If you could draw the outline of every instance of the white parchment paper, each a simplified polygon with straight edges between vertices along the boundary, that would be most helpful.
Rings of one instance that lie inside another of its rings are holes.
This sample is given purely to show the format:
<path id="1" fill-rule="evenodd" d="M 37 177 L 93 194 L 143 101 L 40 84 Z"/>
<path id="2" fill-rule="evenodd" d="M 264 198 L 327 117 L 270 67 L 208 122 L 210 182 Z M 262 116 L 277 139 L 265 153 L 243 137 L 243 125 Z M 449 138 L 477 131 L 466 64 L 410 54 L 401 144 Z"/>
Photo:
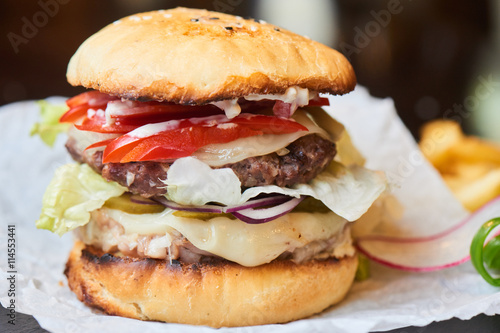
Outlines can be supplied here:
<path id="1" fill-rule="evenodd" d="M 145 322 L 95 313 L 78 301 L 69 289 L 63 272 L 66 259 L 72 245 L 72 235 L 66 235 L 61 238 L 47 231 L 35 229 L 34 223 L 40 212 L 42 195 L 56 167 L 70 160 L 64 148 L 64 138 L 60 138 L 53 149 L 46 147 L 39 138 L 32 138 L 28 135 L 31 125 L 38 119 L 38 109 L 34 102 L 23 102 L 0 107 L 0 253 L 5 254 L 0 259 L 0 301 L 5 307 L 10 303 L 7 260 L 7 225 L 16 225 L 16 311 L 34 315 L 42 327 L 53 332 L 209 332 L 212 328 L 150 322 Z M 314 332 L 318 331 L 359 332 L 386 330 L 413 325 L 420 326 L 454 317 L 468 319 L 480 313 L 491 315 L 500 313 L 500 289 L 487 285 L 468 262 L 457 267 L 430 273 L 412 273 L 394 270 L 373 264 L 371 278 L 362 282 L 356 282 L 343 302 L 314 317 L 286 324 L 239 328 L 224 328 L 219 331 L 258 332 Z M 397 116 L 392 101 L 372 98 L 365 89 L 357 88 L 354 92 L 344 96 L 331 98 L 331 113 L 348 128 L 355 143 L 368 160 L 367 167 L 386 171 L 399 201 L 405 206 L 404 216 L 395 228 L 391 226 L 392 233 L 419 236 L 433 234 L 446 229 L 463 218 L 467 214 L 443 184 L 435 170 L 422 157 L 414 141 Z"/>

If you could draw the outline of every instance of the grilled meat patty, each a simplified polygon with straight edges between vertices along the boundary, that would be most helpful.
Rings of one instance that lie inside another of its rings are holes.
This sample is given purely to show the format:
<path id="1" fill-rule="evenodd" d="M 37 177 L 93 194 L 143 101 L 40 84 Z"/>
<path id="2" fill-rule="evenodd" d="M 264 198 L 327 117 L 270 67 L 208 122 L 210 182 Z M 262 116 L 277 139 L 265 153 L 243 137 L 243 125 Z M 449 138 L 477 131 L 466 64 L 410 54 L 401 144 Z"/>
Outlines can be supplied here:
<path id="1" fill-rule="evenodd" d="M 282 187 L 288 187 L 298 183 L 307 183 L 323 170 L 327 164 L 331 162 L 336 153 L 336 148 L 334 143 L 316 134 L 312 134 L 300 138 L 287 146 L 284 155 L 273 153 L 262 156 L 251 157 L 235 163 L 224 165 L 219 168 L 231 168 L 240 180 L 243 188 L 267 185 L 276 185 Z M 165 194 L 166 190 L 164 181 L 167 177 L 167 173 L 170 163 L 154 162 L 111 163 L 107 164 L 102 164 L 102 151 L 97 151 L 91 154 L 85 153 L 77 148 L 76 140 L 70 136 L 66 144 L 67 149 L 75 161 L 88 164 L 97 172 L 101 173 L 104 179 L 115 181 L 128 188 L 133 193 L 148 197 Z"/>

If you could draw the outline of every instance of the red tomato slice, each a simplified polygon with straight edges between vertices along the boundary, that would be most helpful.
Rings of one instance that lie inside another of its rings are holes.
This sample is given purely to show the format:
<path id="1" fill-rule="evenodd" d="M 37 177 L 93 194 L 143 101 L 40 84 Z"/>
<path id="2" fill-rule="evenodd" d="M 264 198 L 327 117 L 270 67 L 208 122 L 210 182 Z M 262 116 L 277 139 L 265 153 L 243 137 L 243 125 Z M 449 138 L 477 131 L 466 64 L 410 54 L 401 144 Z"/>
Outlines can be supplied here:
<path id="1" fill-rule="evenodd" d="M 271 116 L 248 114 L 243 114 L 231 120 L 232 123 L 240 124 L 245 125 L 253 129 L 260 130 L 267 134 L 280 134 L 291 133 L 303 130 L 307 130 L 307 128 L 292 119 L 292 120 L 285 118 Z"/>
<path id="2" fill-rule="evenodd" d="M 328 98 L 318 97 L 314 99 L 312 99 L 310 100 L 308 105 L 311 106 L 325 106 L 329 105 L 329 100 Z"/>
<path id="3" fill-rule="evenodd" d="M 261 115 L 242 114 L 229 121 L 224 117 L 215 117 L 185 119 L 178 122 L 168 122 L 168 130 L 164 130 L 145 137 L 137 136 L 137 132 L 132 132 L 117 138 L 107 144 L 103 154 L 103 163 L 124 163 L 136 161 L 166 160 L 189 156 L 200 148 L 209 144 L 226 143 L 241 138 L 269 133 L 278 134 L 290 133 L 308 129 L 293 120 Z"/>
<path id="4" fill-rule="evenodd" d="M 139 122 L 143 125 L 148 123 L 178 119 L 198 117 L 202 117 L 219 114 L 224 114 L 224 111 L 213 105 L 193 106 L 162 102 L 134 102 L 131 107 L 124 112 L 117 111 L 110 114 L 110 117 L 124 123 L 138 124 Z"/>
<path id="5" fill-rule="evenodd" d="M 230 129 L 222 128 L 218 126 L 208 127 L 195 126 L 179 129 L 145 138 L 139 140 L 129 152 L 119 160 L 120 164 L 134 161 L 141 161 L 171 159 L 179 158 L 189 156 L 202 146 L 215 143 L 226 143 L 240 138 L 264 134 L 262 131 L 258 131 L 239 125 L 231 125 Z M 103 158 L 103 164 L 108 161 Z"/>
<path id="6" fill-rule="evenodd" d="M 212 105 L 198 106 L 168 105 L 146 105 L 140 107 L 128 109 L 126 115 L 111 115 L 111 118 L 124 125 L 134 125 L 137 127 L 152 123 L 157 123 L 172 120 L 178 120 L 182 119 L 204 117 L 216 115 L 224 115 L 224 111 Z"/>
<path id="7" fill-rule="evenodd" d="M 111 96 L 107 94 L 96 91 L 89 91 L 70 98 L 66 102 L 70 109 L 58 120 L 61 122 L 67 122 L 74 123 L 87 115 L 87 111 L 91 108 L 96 110 L 99 109 L 105 109 L 108 102 L 113 101 L 118 99 L 117 97 Z"/>
<path id="8" fill-rule="evenodd" d="M 106 119 L 103 117 L 94 116 L 91 118 L 85 117 L 81 124 L 75 124 L 76 128 L 83 131 L 89 131 L 101 133 L 126 133 L 131 131 L 135 129 L 140 126 L 132 125 L 128 125 L 117 122 L 111 125 L 106 125 Z"/>
<path id="9" fill-rule="evenodd" d="M 134 138 L 126 135 L 124 135 L 115 139 L 108 143 L 103 153 L 103 163 L 120 163 L 124 156 L 130 151 L 134 148 L 140 143 L 141 139 Z"/>
<path id="10" fill-rule="evenodd" d="M 88 91 L 73 97 L 67 100 L 66 103 L 70 108 L 76 107 L 76 106 L 85 104 L 90 106 L 105 105 L 110 101 L 117 100 L 120 98 L 96 91 Z"/>
<path id="11" fill-rule="evenodd" d="M 86 116 L 89 106 L 84 104 L 85 105 L 80 105 L 70 108 L 67 112 L 63 114 L 59 120 L 59 122 L 66 122 L 73 123 Z"/>
<path id="12" fill-rule="evenodd" d="M 86 147 L 85 150 L 106 146 L 114 140 L 115 140 L 113 137 L 112 139 L 108 139 L 103 141 L 100 141 L 90 145 L 91 146 Z"/>

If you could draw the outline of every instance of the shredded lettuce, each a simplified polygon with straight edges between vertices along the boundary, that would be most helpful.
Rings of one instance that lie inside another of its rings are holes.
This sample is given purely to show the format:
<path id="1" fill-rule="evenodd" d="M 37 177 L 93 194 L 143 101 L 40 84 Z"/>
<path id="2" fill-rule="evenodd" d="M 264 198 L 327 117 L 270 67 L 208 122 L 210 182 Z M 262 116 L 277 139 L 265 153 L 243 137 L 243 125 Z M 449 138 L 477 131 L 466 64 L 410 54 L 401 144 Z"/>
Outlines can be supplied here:
<path id="1" fill-rule="evenodd" d="M 369 170 L 358 165 L 345 166 L 337 162 L 333 162 L 321 173 L 307 184 L 298 184 L 290 188 L 279 187 L 274 185 L 260 186 L 249 188 L 242 193 L 238 190 L 240 183 L 236 175 L 231 176 L 232 169 L 220 169 L 218 170 L 207 169 L 204 163 L 192 157 L 177 159 L 171 166 L 167 174 L 166 184 L 168 193 L 167 198 L 183 205 L 203 205 L 214 200 L 214 193 L 218 194 L 218 202 L 227 205 L 241 204 L 262 193 L 278 193 L 296 197 L 307 195 L 321 201 L 331 210 L 338 215 L 350 221 L 356 220 L 365 213 L 372 204 L 386 188 L 386 179 L 382 173 Z M 198 178 L 202 173 L 204 181 L 200 183 Z M 220 172 L 225 170 L 225 174 Z"/>
<path id="2" fill-rule="evenodd" d="M 58 104 L 52 104 L 44 100 L 41 100 L 36 103 L 40 106 L 40 111 L 41 121 L 34 124 L 30 132 L 31 136 L 38 134 L 44 143 L 51 147 L 52 147 L 56 139 L 58 134 L 66 132 L 70 125 L 71 124 L 65 123 L 59 123 L 60 118 L 67 110 L 67 106 Z"/>
<path id="3" fill-rule="evenodd" d="M 108 198 L 119 196 L 125 192 L 126 188 L 114 182 L 109 182 L 103 179 L 100 174 L 95 173 L 87 164 L 66 164 L 57 169 L 54 177 L 48 187 L 43 197 L 42 204 L 42 211 L 39 220 L 36 221 L 37 228 L 49 230 L 59 235 L 63 234 L 89 222 L 91 211 L 101 208 Z"/>

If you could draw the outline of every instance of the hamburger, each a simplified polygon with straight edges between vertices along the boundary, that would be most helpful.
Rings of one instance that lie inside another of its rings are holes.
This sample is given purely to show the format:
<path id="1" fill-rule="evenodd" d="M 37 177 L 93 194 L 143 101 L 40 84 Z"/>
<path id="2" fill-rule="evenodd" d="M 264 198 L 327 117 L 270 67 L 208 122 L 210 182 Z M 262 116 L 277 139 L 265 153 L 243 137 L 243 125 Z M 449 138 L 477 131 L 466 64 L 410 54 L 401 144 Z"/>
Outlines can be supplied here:
<path id="1" fill-rule="evenodd" d="M 352 244 L 349 225 L 363 215 L 386 187 L 383 175 L 366 169 L 343 127 L 320 108 L 329 102 L 320 93 L 338 95 L 353 91 L 356 81 L 352 66 L 339 52 L 306 38 L 264 22 L 203 10 L 177 8 L 133 15 L 112 23 L 86 40 L 71 59 L 67 71 L 68 83 L 90 90 L 67 100 L 67 108 L 58 122 L 70 124 L 66 148 L 75 162 L 61 166 L 56 172 L 44 195 L 42 212 L 36 226 L 61 235 L 72 230 L 76 239 L 65 269 L 69 287 L 83 303 L 104 313 L 138 319 L 219 327 L 283 323 L 313 315 L 342 300 L 352 284 L 358 263 L 355 249 Z"/>

